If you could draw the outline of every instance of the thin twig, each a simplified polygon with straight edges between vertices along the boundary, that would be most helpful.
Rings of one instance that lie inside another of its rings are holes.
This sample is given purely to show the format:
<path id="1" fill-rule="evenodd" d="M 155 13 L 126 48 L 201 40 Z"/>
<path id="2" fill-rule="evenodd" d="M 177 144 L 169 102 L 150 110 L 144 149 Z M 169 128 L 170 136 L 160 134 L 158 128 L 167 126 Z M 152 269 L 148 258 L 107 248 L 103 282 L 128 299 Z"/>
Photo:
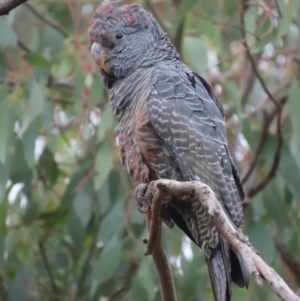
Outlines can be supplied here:
<path id="1" fill-rule="evenodd" d="M 261 84 L 261 85 L 266 93 L 276 106 L 280 108 L 282 106 L 269 90 L 262 77 L 259 72 L 255 62 L 254 58 L 251 53 L 250 49 L 248 45 L 245 30 L 245 26 L 244 13 L 246 9 L 246 2 L 245 0 L 242 2 L 243 4 L 241 16 L 241 22 L 242 34 L 244 42 L 245 50 L 246 48 L 246 53 L 251 63 L 253 71 Z"/>
<path id="2" fill-rule="evenodd" d="M 45 267 L 49 277 L 52 290 L 53 294 L 53 299 L 54 301 L 58 301 L 60 300 L 58 296 L 59 296 L 59 293 L 51 270 L 49 261 L 44 247 L 45 239 L 46 241 L 47 236 L 43 236 L 39 241 L 39 247 L 43 260 Z"/>
<path id="3" fill-rule="evenodd" d="M 277 123 L 277 146 L 273 160 L 273 162 L 271 168 L 266 177 L 257 184 L 257 185 L 250 189 L 247 195 L 249 198 L 252 197 L 262 190 L 273 178 L 275 175 L 279 165 L 280 160 L 280 156 L 283 143 L 283 140 L 281 126 L 281 110 L 280 108 L 278 112 Z"/>
<path id="4" fill-rule="evenodd" d="M 251 94 L 255 81 L 255 75 L 252 69 L 251 69 L 249 74 L 248 75 L 246 79 L 247 82 L 243 92 L 241 96 L 241 104 L 243 108 L 246 104 L 247 104 L 249 95 Z"/>
<path id="5" fill-rule="evenodd" d="M 300 301 L 300 298 L 292 291 L 281 277 L 270 267 L 265 263 L 250 243 L 245 237 L 240 229 L 236 229 L 229 220 L 228 216 L 224 211 L 211 188 L 205 184 L 198 181 L 183 182 L 161 179 L 151 186 L 163 191 L 164 195 L 176 196 L 177 199 L 187 195 L 191 195 L 195 196 L 206 210 L 212 222 L 219 232 L 228 242 L 233 249 L 242 256 L 244 262 L 250 274 L 260 282 L 262 278 L 272 290 L 284 301 Z M 148 225 L 151 220 L 151 210 L 147 214 Z M 155 191 L 152 192 L 155 196 Z M 157 244 L 160 242 L 157 239 Z"/>
<path id="6" fill-rule="evenodd" d="M 299 257 L 295 255 L 291 252 L 283 241 L 278 238 L 275 239 L 275 244 L 277 249 L 280 253 L 283 260 L 293 273 L 300 279 L 300 257 Z"/>
<path id="7" fill-rule="evenodd" d="M 0 16 L 7 15 L 11 12 L 10 11 L 24 3 L 28 1 L 29 0 L 9 0 L 5 1 L 2 1 L 0 4 Z"/>
<path id="8" fill-rule="evenodd" d="M 25 6 L 39 19 L 44 23 L 48 24 L 50 26 L 59 32 L 65 37 L 68 37 L 69 35 L 67 31 L 62 27 L 55 22 L 46 17 L 35 8 L 35 7 L 28 3 L 26 3 Z"/>
<path id="9" fill-rule="evenodd" d="M 177 301 L 175 287 L 171 269 L 163 245 L 161 235 L 161 221 L 159 217 L 159 223 L 157 228 L 158 232 L 156 235 L 156 241 L 154 247 L 151 251 L 152 251 L 152 255 L 155 266 L 158 273 L 160 285 L 160 289 L 162 296 L 162 301 Z M 152 213 L 150 209 L 146 214 L 148 231 L 150 232 L 149 235 L 151 235 L 150 229 L 151 227 Z M 145 239 L 144 242 L 147 243 L 147 239 Z"/>
<path id="10" fill-rule="evenodd" d="M 250 30 L 243 29 L 239 26 L 238 25 L 226 22 L 217 20 L 215 20 L 202 14 L 198 13 L 194 11 L 192 11 L 192 13 L 201 18 L 207 20 L 216 25 L 219 25 L 223 27 L 224 28 L 235 28 L 239 30 L 243 30 L 247 33 L 253 36 L 259 40 L 261 39 L 258 35 L 257 36 L 255 32 L 248 31 Z"/>
<path id="11" fill-rule="evenodd" d="M 257 165 L 261 152 L 267 140 L 267 136 L 268 134 L 269 128 L 274 118 L 278 113 L 281 110 L 276 107 L 274 107 L 271 113 L 265 113 L 263 110 L 264 114 L 264 119 L 261 132 L 259 136 L 258 141 L 256 148 L 254 152 L 254 156 L 249 165 L 249 168 L 242 177 L 242 182 L 244 185 L 253 172 L 255 168 Z M 281 106 L 285 104 L 287 100 L 287 99 L 286 95 L 280 99 Z M 278 127 L 277 128 L 277 134 L 278 140 L 282 140 L 282 138 L 281 129 L 279 133 L 278 131 Z M 278 141 L 278 146 L 281 148 L 282 141 Z M 278 122 L 277 125 L 278 126 Z"/>
<path id="12" fill-rule="evenodd" d="M 19 47 L 27 53 L 31 53 L 31 51 L 29 47 L 20 40 L 19 39 L 17 43 Z"/>
<path id="13" fill-rule="evenodd" d="M 107 298 L 108 300 L 112 300 L 118 296 L 122 293 L 126 292 L 129 289 L 130 283 L 138 268 L 140 264 L 140 262 L 137 258 L 133 258 L 125 274 L 124 275 L 124 279 L 120 284 Z"/>
<path id="14" fill-rule="evenodd" d="M 157 237 L 160 230 L 162 224 L 161 221 L 160 214 L 162 206 L 163 197 L 163 193 L 160 189 L 155 189 L 155 193 L 153 196 L 153 205 L 151 209 L 152 213 L 152 217 L 151 222 L 149 226 L 150 227 L 149 232 L 149 236 L 145 253 L 145 255 L 151 255 L 156 244 Z M 151 184 L 150 184 L 147 190 L 147 196 L 149 199 L 149 192 L 152 193 Z"/>
<path id="15" fill-rule="evenodd" d="M 260 155 L 264 145 L 266 142 L 266 138 L 268 134 L 269 128 L 273 120 L 274 116 L 275 115 L 271 114 L 267 115 L 267 113 L 263 111 L 264 116 L 263 120 L 262 129 L 258 139 L 258 142 L 256 148 L 254 152 L 254 156 L 249 164 L 249 168 L 241 178 L 242 178 L 242 183 L 245 184 L 252 174 L 257 165 Z"/>

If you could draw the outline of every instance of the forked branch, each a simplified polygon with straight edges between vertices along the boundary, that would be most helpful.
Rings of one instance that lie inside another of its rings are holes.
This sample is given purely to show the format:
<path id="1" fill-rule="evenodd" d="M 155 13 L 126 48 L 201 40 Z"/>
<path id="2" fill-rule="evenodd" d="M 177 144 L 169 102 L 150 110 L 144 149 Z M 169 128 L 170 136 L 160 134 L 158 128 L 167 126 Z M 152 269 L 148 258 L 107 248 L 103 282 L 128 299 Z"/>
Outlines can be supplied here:
<path id="1" fill-rule="evenodd" d="M 300 301 L 300 298 L 292 291 L 281 277 L 270 267 L 266 264 L 240 230 L 235 229 L 224 212 L 221 205 L 217 200 L 214 193 L 209 186 L 203 183 L 195 181 L 185 182 L 179 182 L 172 180 L 161 179 L 150 184 L 146 194 L 154 196 L 152 203 L 152 216 L 150 211 L 147 215 L 149 234 L 149 244 L 147 247 L 147 254 L 152 254 L 154 258 L 158 248 L 158 245 L 162 246 L 161 239 L 161 220 L 157 214 L 166 196 L 171 195 L 171 196 L 182 197 L 188 195 L 192 195 L 198 198 L 199 202 L 205 207 L 213 223 L 218 230 L 229 243 L 233 249 L 241 255 L 249 271 L 250 275 L 255 276 L 256 280 L 260 282 L 262 278 L 272 290 L 284 301 Z M 157 269 L 163 269 L 155 261 Z M 162 295 L 164 295 L 164 289 L 169 289 L 161 287 L 162 291 Z M 160 282 L 164 281 L 160 274 Z M 164 301 L 171 299 L 162 299 Z"/>

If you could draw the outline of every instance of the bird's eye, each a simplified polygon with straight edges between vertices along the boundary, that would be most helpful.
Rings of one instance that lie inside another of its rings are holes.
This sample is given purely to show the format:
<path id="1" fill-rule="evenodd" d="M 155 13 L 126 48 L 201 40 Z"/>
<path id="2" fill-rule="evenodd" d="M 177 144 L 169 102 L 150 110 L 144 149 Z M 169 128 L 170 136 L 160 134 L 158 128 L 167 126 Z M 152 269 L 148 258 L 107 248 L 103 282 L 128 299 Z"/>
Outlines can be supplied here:
<path id="1" fill-rule="evenodd" d="M 124 36 L 123 35 L 122 33 L 117 33 L 115 37 L 117 38 L 115 39 L 120 39 Z"/>

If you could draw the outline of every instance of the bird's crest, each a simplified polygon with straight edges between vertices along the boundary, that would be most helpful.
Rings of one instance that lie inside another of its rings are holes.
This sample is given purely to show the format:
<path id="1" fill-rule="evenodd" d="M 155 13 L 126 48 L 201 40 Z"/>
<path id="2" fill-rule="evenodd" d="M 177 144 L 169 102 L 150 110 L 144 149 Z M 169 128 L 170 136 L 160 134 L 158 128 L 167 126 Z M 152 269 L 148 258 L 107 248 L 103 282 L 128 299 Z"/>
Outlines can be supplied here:
<path id="1" fill-rule="evenodd" d="M 104 0 L 97 9 L 93 15 L 89 26 L 90 30 L 97 24 L 101 23 L 103 28 L 112 21 L 124 27 L 144 27 L 148 25 L 149 20 L 147 12 L 143 9 L 140 4 L 136 3 L 125 5 L 119 7 L 117 6 L 120 0 Z"/>

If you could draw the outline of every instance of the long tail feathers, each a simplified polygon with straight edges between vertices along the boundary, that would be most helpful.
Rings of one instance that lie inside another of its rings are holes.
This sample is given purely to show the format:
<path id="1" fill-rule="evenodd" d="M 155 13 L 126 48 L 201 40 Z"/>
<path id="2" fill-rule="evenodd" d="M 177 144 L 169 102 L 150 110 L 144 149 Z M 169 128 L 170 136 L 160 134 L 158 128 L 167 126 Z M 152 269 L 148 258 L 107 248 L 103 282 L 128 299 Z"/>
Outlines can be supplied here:
<path id="1" fill-rule="evenodd" d="M 244 264 L 242 259 L 240 255 L 235 253 L 229 246 L 227 242 L 224 238 L 220 236 L 220 243 L 217 248 L 213 249 L 209 260 L 207 257 L 206 261 L 208 266 L 211 283 L 214 295 L 216 301 L 231 301 L 231 280 L 236 283 L 240 287 L 248 287 L 249 277 L 248 271 Z"/>

